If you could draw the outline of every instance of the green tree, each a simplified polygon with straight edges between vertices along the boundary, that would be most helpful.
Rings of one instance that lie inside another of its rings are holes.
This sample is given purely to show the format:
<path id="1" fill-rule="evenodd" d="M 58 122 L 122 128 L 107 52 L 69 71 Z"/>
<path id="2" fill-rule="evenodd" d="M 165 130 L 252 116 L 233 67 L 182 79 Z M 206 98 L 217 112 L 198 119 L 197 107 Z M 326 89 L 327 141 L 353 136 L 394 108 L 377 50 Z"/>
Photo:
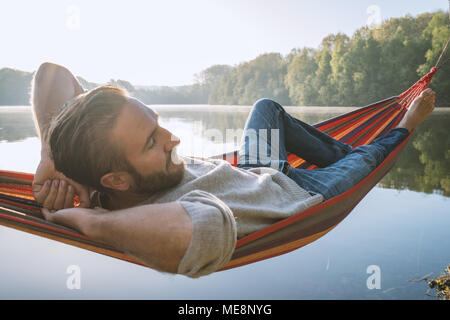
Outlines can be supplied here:
<path id="1" fill-rule="evenodd" d="M 125 80 L 117 79 L 119 80 L 110 79 L 110 80 L 108 83 L 108 84 L 120 87 L 126 90 L 130 93 L 133 93 L 135 90 L 134 86 L 129 82 Z"/>
<path id="2" fill-rule="evenodd" d="M 316 71 L 318 67 L 314 57 L 315 50 L 309 48 L 305 48 L 300 51 L 299 55 L 295 56 L 287 68 L 287 73 L 285 79 L 285 83 L 288 89 L 291 100 L 295 105 L 310 105 L 315 103 L 317 98 L 317 91 L 313 86 L 312 82 Z"/>
<path id="3" fill-rule="evenodd" d="M 445 44 L 450 37 L 449 22 L 449 15 L 438 11 L 432 18 L 422 33 L 422 37 L 427 43 L 427 50 L 425 54 L 425 62 L 417 69 L 419 74 L 422 75 L 426 74 L 435 64 L 439 57 Z M 446 72 L 438 72 L 431 82 L 432 87 L 436 93 L 436 104 L 442 106 L 450 106 L 450 80 L 449 63 L 442 68 L 445 68 Z M 450 57 L 450 47 L 440 61 L 443 62 Z"/>
<path id="4" fill-rule="evenodd" d="M 222 77 L 220 82 L 213 92 L 210 98 L 210 103 L 217 104 L 237 104 L 250 105 L 260 98 L 270 98 L 275 100 L 282 104 L 290 104 L 288 92 L 284 84 L 284 80 L 287 66 L 280 54 L 276 53 L 269 53 L 261 55 L 249 62 L 242 63 L 227 73 Z"/>
<path id="5" fill-rule="evenodd" d="M 409 15 L 401 18 L 393 18 L 386 21 L 379 28 L 371 29 L 366 26 L 359 29 L 350 38 L 343 34 L 332 34 L 324 38 L 318 50 L 304 48 L 300 50 L 291 51 L 287 58 L 288 67 L 285 83 L 294 104 L 305 105 L 342 105 L 361 106 L 401 93 L 417 81 L 419 77 L 427 73 L 436 61 L 443 48 L 445 43 L 450 36 L 448 14 L 437 12 L 435 13 L 426 13 L 413 17 Z M 436 91 L 438 98 L 436 102 L 438 106 L 450 106 L 450 76 L 448 72 L 439 72 L 433 81 L 432 86 Z"/>
<path id="6" fill-rule="evenodd" d="M 212 104 L 215 99 L 211 93 L 219 86 L 220 82 L 224 75 L 232 70 L 232 67 L 228 65 L 214 65 L 198 73 L 200 74 L 195 74 L 195 83 L 193 87 L 200 99 L 206 101 L 204 102 Z"/>

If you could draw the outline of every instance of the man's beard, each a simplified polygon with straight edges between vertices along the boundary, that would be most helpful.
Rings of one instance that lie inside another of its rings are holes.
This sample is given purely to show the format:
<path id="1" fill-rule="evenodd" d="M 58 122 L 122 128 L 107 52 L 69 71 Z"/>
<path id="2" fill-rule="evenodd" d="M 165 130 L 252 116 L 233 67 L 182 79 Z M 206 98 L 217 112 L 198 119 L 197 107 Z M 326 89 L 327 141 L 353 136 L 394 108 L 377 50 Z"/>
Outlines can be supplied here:
<path id="1" fill-rule="evenodd" d="M 137 172 L 133 166 L 130 166 L 129 173 L 133 176 L 135 185 L 132 192 L 139 194 L 146 194 L 148 195 L 168 189 L 175 186 L 180 183 L 184 175 L 185 167 L 186 166 L 185 161 L 181 159 L 181 161 L 177 164 L 172 163 L 172 160 L 169 160 L 165 172 L 160 172 L 148 175 L 142 175 Z"/>

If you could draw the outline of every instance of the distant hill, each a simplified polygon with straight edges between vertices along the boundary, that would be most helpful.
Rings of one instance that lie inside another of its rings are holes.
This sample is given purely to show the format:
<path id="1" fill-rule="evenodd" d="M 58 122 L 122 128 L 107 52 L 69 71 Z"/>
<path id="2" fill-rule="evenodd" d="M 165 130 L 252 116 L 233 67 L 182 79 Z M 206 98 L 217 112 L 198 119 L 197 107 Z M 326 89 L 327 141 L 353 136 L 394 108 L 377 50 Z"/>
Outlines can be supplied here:
<path id="1" fill-rule="evenodd" d="M 0 105 L 29 105 L 31 81 L 34 73 L 27 72 L 13 69 L 9 68 L 0 69 Z"/>
<path id="2" fill-rule="evenodd" d="M 108 83 L 114 85 L 122 87 L 135 97 L 147 104 L 204 104 L 208 103 L 208 96 L 204 85 L 198 83 L 191 85 L 171 87 L 165 86 L 134 86 L 128 81 L 118 79 L 118 80 L 111 79 Z M 34 72 L 27 72 L 10 68 L 0 69 L 0 105 L 15 106 L 26 105 L 30 105 L 31 83 L 33 78 Z M 98 83 L 90 82 L 81 77 L 77 76 L 77 78 L 84 89 L 89 90 L 98 86 L 103 85 Z"/>
<path id="3" fill-rule="evenodd" d="M 31 83 L 33 78 L 34 72 L 28 72 L 10 68 L 2 68 L 0 71 L 0 105 L 17 106 L 30 105 Z M 94 88 L 99 85 L 88 81 L 81 77 L 77 77 L 81 85 L 87 90 Z"/>

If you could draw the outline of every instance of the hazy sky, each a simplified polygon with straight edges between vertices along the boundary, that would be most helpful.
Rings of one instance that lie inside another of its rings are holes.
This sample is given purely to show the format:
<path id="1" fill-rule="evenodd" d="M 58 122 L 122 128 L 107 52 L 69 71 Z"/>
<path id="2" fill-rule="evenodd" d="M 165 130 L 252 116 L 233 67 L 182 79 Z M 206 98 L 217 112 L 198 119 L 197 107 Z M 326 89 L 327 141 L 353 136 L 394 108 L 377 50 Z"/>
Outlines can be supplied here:
<path id="1" fill-rule="evenodd" d="M 352 1 L 310 0 L 203 0 L 119 1 L 45 0 L 35 1 L 16 0 L 0 2 L 0 67 L 10 67 L 32 72 L 44 61 L 59 63 L 69 68 L 73 73 L 93 82 L 103 83 L 111 79 L 125 79 L 136 85 L 179 85 L 193 83 L 194 74 L 214 64 L 224 64 L 235 65 L 252 59 L 265 52 L 278 52 L 285 55 L 293 48 L 306 46 L 317 47 L 323 37 L 331 33 L 343 32 L 350 36 L 361 26 L 394 17 L 448 9 L 449 0 L 369 0 Z"/>

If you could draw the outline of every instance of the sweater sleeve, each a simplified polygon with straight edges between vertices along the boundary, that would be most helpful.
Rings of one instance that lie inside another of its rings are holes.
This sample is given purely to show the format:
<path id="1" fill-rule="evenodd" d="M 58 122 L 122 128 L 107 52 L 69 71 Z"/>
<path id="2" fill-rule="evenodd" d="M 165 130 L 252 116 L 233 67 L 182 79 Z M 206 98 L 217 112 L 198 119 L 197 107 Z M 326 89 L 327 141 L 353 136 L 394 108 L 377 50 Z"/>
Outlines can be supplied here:
<path id="1" fill-rule="evenodd" d="M 196 278 L 209 274 L 217 270 L 228 262 L 233 254 L 236 243 L 237 235 L 236 223 L 233 214 L 230 209 L 225 203 L 215 196 L 207 192 L 199 190 L 194 190 L 182 196 L 178 201 L 188 213 L 191 219 L 192 225 L 192 234 L 190 242 L 185 254 L 179 265 L 177 273 L 185 275 L 189 277 Z"/>

